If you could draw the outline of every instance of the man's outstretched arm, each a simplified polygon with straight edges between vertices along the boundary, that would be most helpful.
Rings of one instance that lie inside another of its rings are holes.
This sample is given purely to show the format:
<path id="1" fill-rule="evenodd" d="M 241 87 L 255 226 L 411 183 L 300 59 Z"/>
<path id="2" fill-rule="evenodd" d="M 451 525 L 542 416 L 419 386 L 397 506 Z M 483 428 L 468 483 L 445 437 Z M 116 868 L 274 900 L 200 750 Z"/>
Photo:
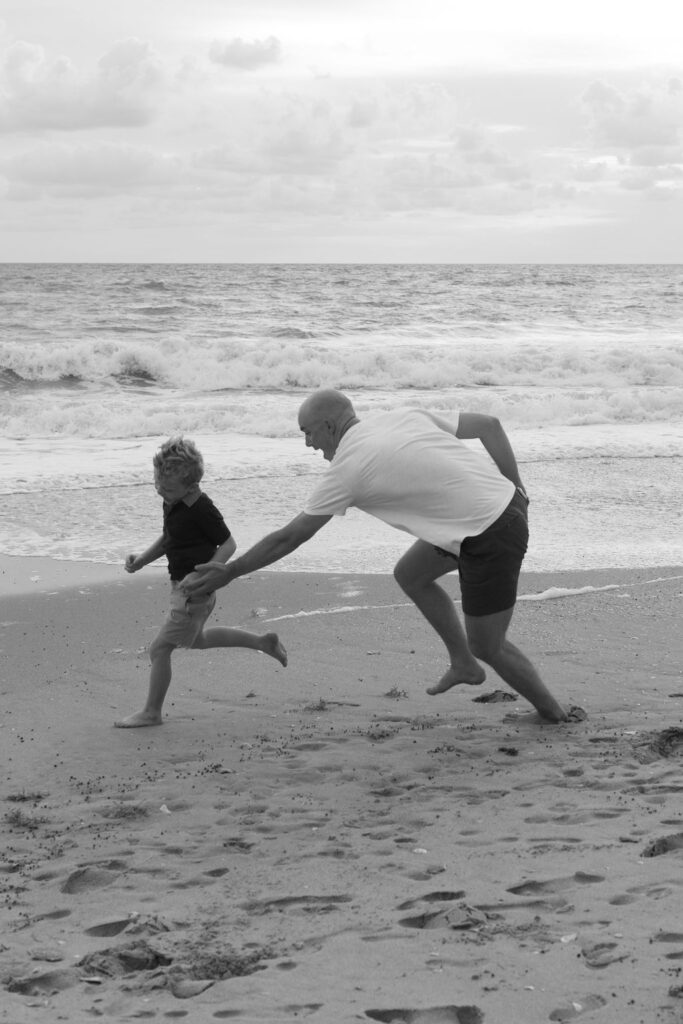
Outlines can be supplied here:
<path id="1" fill-rule="evenodd" d="M 193 579 L 183 584 L 183 588 L 189 595 L 198 596 L 209 593 L 227 585 L 236 578 L 265 567 L 285 557 L 316 534 L 333 517 L 329 516 L 313 516 L 301 513 L 284 527 L 264 537 L 239 557 L 225 564 L 213 562 L 196 565 Z"/>

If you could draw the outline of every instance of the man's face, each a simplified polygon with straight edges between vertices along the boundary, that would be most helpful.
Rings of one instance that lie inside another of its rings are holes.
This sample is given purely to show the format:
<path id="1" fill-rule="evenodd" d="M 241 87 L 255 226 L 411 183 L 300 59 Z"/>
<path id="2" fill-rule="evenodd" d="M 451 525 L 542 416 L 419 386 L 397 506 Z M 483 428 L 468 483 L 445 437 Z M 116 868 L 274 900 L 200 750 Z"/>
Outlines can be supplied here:
<path id="1" fill-rule="evenodd" d="M 167 504 L 173 504 L 182 499 L 189 491 L 192 485 L 188 484 L 187 480 L 176 474 L 161 474 L 155 467 L 154 474 L 154 478 L 155 488 L 157 492 Z"/>
<path id="2" fill-rule="evenodd" d="M 306 446 L 322 452 L 324 458 L 329 462 L 333 459 L 337 447 L 332 426 L 330 422 L 319 417 L 313 416 L 304 412 L 299 419 L 299 426 L 304 435 Z"/>

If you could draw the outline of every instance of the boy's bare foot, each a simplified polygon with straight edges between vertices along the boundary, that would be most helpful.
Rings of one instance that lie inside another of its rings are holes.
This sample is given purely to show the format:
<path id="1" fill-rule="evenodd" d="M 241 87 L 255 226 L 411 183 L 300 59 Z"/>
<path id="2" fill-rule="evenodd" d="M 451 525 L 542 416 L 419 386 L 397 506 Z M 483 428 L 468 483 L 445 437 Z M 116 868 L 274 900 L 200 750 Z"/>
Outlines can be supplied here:
<path id="1" fill-rule="evenodd" d="M 288 657 L 287 652 L 276 633 L 269 633 L 264 635 L 263 640 L 263 652 L 279 661 L 285 668 L 288 663 Z"/>
<path id="2" fill-rule="evenodd" d="M 118 728 L 132 728 L 157 726 L 162 724 L 162 718 L 161 714 L 143 710 L 128 717 L 117 721 L 113 724 Z"/>
<path id="3" fill-rule="evenodd" d="M 478 686 L 482 684 L 486 677 L 485 671 L 480 667 L 478 672 L 473 672 L 470 674 L 455 672 L 457 671 L 451 666 L 442 677 L 437 684 L 431 687 L 427 688 L 426 692 L 431 695 L 437 695 L 445 692 L 455 686 L 460 685 Z"/>

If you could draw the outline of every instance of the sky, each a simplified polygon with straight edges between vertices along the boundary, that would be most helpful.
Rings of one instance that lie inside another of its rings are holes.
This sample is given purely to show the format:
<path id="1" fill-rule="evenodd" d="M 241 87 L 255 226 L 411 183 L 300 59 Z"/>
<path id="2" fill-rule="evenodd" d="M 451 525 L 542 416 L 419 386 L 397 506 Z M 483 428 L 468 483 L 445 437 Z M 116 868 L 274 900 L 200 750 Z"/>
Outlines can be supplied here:
<path id="1" fill-rule="evenodd" d="M 2 0 L 0 7 L 0 262 L 156 262 L 683 263 L 683 62 L 676 0 L 579 0 L 557 5 L 543 0 L 202 0 Z"/>

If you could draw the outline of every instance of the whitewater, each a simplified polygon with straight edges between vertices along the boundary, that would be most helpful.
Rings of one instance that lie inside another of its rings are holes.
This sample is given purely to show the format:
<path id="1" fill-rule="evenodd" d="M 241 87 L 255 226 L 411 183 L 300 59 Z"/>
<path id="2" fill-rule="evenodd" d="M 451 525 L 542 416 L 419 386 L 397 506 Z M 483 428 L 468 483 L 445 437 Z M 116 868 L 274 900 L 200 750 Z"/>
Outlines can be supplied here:
<path id="1" fill-rule="evenodd" d="M 208 462 L 205 483 L 243 548 L 296 513 L 324 464 L 298 437 L 296 414 L 302 398 L 316 386 L 340 387 L 350 394 L 361 416 L 403 405 L 423 406 L 455 419 L 461 409 L 499 415 L 513 443 L 532 502 L 532 541 L 526 568 L 549 569 L 683 564 L 680 499 L 683 482 L 683 267 L 425 266 L 6 265 L 0 266 L 0 552 L 116 562 L 158 533 L 160 507 L 151 484 L 151 456 L 162 438 L 180 432 L 196 439 Z M 280 565 L 284 569 L 388 572 L 409 541 L 359 513 L 350 513 Z"/>

